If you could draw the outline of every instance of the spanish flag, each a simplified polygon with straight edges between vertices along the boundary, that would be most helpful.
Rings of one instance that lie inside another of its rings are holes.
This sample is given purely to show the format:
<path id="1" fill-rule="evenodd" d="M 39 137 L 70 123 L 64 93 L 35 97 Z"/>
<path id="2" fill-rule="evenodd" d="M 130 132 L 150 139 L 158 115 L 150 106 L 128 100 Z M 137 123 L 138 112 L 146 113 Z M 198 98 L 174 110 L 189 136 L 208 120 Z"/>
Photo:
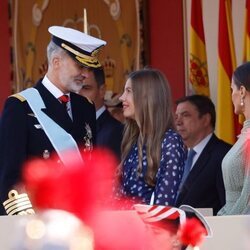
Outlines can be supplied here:
<path id="1" fill-rule="evenodd" d="M 246 0 L 245 11 L 245 25 L 244 42 L 243 60 L 243 62 L 250 61 L 250 0 Z"/>
<path id="2" fill-rule="evenodd" d="M 210 95 L 209 87 L 209 83 L 207 63 L 204 30 L 203 26 L 202 9 L 202 0 L 192 0 L 191 5 L 191 17 L 190 34 L 190 38 L 189 71 L 189 80 L 192 86 L 194 93 L 198 94 L 202 94 L 208 96 Z"/>
<path id="3" fill-rule="evenodd" d="M 233 34 L 232 25 L 232 21 L 231 0 L 220 0 L 219 7 L 219 20 L 218 43 L 218 80 L 217 103 L 217 126 L 216 128 L 217 136 L 222 139 L 229 143 L 233 144 L 236 140 L 235 129 L 235 122 L 237 122 L 233 110 L 233 106 L 231 98 L 231 77 L 236 65 L 235 51 L 234 46 Z"/>

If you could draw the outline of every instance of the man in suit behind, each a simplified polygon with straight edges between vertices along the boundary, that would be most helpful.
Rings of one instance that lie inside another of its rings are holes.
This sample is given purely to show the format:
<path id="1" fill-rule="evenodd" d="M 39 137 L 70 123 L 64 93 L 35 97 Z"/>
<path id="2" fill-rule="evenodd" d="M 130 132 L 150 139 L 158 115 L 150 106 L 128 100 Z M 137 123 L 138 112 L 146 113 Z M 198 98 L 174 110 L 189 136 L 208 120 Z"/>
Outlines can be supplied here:
<path id="1" fill-rule="evenodd" d="M 76 156 L 81 160 L 79 149 L 91 150 L 92 146 L 95 141 L 96 128 L 95 111 L 94 105 L 85 98 L 75 93 L 79 91 L 83 85 L 84 79 L 88 77 L 89 68 L 93 68 L 101 66 L 96 56 L 96 51 L 107 43 L 103 40 L 97 39 L 74 29 L 57 26 L 53 26 L 49 28 L 49 33 L 52 35 L 51 40 L 47 48 L 48 70 L 44 78 L 38 81 L 34 88 L 29 88 L 8 98 L 5 103 L 0 123 L 0 213 L 5 214 L 4 210 L 1 204 L 5 201 L 18 198 L 18 193 L 24 191 L 17 185 L 20 181 L 24 162 L 35 157 L 39 157 L 45 160 L 55 153 L 62 165 L 67 165 L 70 160 L 64 152 L 69 150 L 77 152 Z M 7 213 L 12 214 L 25 213 L 27 206 L 27 200 L 22 205 L 15 201 L 5 207 L 9 207 Z"/>
<path id="2" fill-rule="evenodd" d="M 214 133 L 216 118 L 215 108 L 213 103 L 208 97 L 200 95 L 192 95 L 177 100 L 176 117 L 176 127 L 189 151 L 193 149 L 195 153 L 191 163 L 191 169 L 185 180 L 181 183 L 179 193 L 176 202 L 176 207 L 185 204 L 197 208 L 213 208 L 213 214 L 216 215 L 218 211 L 225 203 L 225 190 L 222 176 L 221 163 L 225 155 L 231 147 L 231 145 L 217 138 Z"/>
<path id="3" fill-rule="evenodd" d="M 82 88 L 79 93 L 84 96 L 88 97 L 90 99 L 94 102 L 96 108 L 97 130 L 96 142 L 97 146 L 105 147 L 109 149 L 116 155 L 118 160 L 120 159 L 120 154 L 121 154 L 120 150 L 123 130 L 123 124 L 114 118 L 112 116 L 106 108 L 104 104 L 104 98 L 106 90 L 105 81 L 105 77 L 103 68 L 98 68 L 90 70 L 88 78 L 84 79 L 84 84 Z"/>

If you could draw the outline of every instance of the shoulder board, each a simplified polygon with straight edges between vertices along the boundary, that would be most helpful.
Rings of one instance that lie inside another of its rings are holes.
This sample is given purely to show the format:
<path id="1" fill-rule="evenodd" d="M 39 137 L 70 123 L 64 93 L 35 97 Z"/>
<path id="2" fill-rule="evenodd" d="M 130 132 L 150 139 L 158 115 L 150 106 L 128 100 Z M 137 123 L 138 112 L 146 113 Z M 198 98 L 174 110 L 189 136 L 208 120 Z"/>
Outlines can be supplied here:
<path id="1" fill-rule="evenodd" d="M 26 99 L 22 96 L 18 94 L 14 94 L 9 97 L 14 97 L 18 99 L 22 102 L 26 101 Z"/>

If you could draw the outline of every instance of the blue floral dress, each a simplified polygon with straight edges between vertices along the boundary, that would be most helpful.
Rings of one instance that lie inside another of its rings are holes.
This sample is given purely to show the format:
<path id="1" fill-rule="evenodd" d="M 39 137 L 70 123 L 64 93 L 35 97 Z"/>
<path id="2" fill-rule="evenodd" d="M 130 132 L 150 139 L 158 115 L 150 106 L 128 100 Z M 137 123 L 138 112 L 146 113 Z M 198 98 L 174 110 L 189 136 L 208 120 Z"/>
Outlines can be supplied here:
<path id="1" fill-rule="evenodd" d="M 154 193 L 154 197 L 153 204 L 173 206 L 175 201 L 179 186 L 183 173 L 184 167 L 184 163 L 186 156 L 186 150 L 181 138 L 180 135 L 171 129 L 169 129 L 165 134 L 162 145 L 160 165 L 156 177 L 156 185 L 153 187 L 147 184 L 144 179 L 147 167 L 146 152 L 145 147 L 143 150 L 142 169 L 142 173 L 138 174 L 137 168 L 138 166 L 138 148 L 135 143 L 131 149 L 122 167 L 123 174 L 120 195 L 134 200 L 141 203 L 149 204 L 153 193 Z"/>

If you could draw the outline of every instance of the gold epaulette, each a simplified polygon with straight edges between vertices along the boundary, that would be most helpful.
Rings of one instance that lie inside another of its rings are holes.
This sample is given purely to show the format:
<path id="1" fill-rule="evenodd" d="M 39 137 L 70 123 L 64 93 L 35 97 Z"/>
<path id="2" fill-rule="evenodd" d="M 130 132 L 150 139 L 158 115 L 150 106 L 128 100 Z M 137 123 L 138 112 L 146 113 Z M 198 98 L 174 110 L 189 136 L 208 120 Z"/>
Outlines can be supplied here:
<path id="1" fill-rule="evenodd" d="M 8 194 L 9 199 L 3 202 L 3 205 L 8 216 L 9 215 L 20 215 L 35 214 L 32 205 L 28 196 L 26 193 L 18 194 L 19 193 L 15 190 L 11 190 Z"/>
<path id="2" fill-rule="evenodd" d="M 9 97 L 14 97 L 18 99 L 22 102 L 26 101 L 26 99 L 24 97 L 17 93 L 18 94 L 14 94 Z"/>

